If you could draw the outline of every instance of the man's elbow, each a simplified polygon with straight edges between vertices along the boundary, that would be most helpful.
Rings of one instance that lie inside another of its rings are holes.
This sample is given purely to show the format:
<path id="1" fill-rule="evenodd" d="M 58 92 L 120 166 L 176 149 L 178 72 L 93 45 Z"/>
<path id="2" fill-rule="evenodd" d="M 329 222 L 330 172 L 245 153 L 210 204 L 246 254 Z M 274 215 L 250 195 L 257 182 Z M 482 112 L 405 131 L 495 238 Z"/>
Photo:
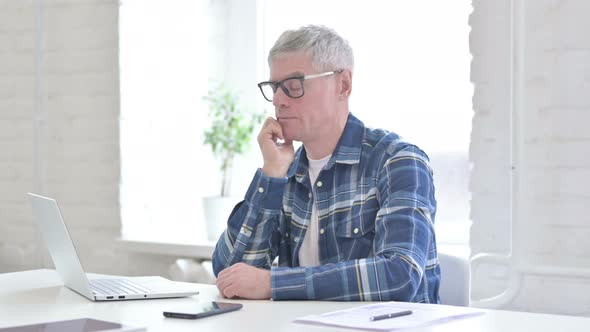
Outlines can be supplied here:
<path id="1" fill-rule="evenodd" d="M 227 267 L 227 261 L 223 259 L 222 254 L 218 251 L 217 247 L 212 256 L 212 266 L 213 272 L 215 277 L 217 277 L 220 272 Z"/>
<path id="2" fill-rule="evenodd" d="M 419 268 L 398 257 L 394 258 L 390 258 L 387 264 L 388 270 L 388 280 L 389 286 L 385 288 L 388 290 L 383 295 L 383 300 L 392 301 L 413 302 L 420 287 L 422 280 L 422 274 L 419 270 Z"/>
<path id="3" fill-rule="evenodd" d="M 219 273 L 220 273 L 222 269 L 223 271 L 223 267 L 219 265 L 216 261 L 217 261 L 214 257 L 212 260 L 212 266 L 214 275 L 217 279 Z"/>

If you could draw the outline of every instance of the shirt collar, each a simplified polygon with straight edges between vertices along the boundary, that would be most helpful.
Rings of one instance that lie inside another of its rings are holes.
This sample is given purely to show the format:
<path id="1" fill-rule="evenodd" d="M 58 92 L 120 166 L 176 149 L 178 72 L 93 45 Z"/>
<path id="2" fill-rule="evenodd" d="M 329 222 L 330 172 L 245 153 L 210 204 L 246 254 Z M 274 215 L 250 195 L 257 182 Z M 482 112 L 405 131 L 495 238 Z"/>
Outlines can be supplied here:
<path id="1" fill-rule="evenodd" d="M 349 113 L 346 125 L 342 134 L 330 159 L 324 169 L 330 169 L 335 163 L 346 164 L 358 164 L 360 161 L 361 150 L 364 139 L 365 131 L 365 127 L 363 123 L 351 113 Z M 288 177 L 294 176 L 298 182 L 302 183 L 308 175 L 308 159 L 303 145 L 297 151 L 294 160 L 289 169 L 288 173 Z"/>

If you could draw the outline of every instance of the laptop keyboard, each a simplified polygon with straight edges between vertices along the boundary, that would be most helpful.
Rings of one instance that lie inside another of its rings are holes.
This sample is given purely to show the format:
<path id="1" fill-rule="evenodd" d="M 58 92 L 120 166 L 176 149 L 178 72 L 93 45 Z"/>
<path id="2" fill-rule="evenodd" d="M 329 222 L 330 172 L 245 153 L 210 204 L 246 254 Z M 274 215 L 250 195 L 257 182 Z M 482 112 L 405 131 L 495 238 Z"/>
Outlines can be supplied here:
<path id="1" fill-rule="evenodd" d="M 142 294 L 151 293 L 151 290 L 143 286 L 126 279 L 95 279 L 89 280 L 92 291 L 96 295 L 113 295 L 136 294 Z"/>

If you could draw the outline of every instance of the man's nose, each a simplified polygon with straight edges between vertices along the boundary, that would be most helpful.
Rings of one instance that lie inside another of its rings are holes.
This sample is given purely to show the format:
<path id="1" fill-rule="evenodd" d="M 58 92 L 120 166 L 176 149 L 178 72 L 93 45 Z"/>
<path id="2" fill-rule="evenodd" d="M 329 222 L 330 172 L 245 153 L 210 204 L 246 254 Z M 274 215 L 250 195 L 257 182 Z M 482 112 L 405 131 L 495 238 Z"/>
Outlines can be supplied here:
<path id="1" fill-rule="evenodd" d="M 279 109 L 283 106 L 286 106 L 290 98 L 284 93 L 283 89 L 279 87 L 273 96 L 273 104 L 275 108 Z"/>

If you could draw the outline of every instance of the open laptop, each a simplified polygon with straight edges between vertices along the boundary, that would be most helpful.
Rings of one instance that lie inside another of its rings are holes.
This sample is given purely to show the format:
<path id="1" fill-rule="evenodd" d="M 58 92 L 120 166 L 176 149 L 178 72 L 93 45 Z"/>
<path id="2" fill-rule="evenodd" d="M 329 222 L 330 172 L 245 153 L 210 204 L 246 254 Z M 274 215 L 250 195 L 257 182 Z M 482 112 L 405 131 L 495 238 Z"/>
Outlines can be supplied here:
<path id="1" fill-rule="evenodd" d="M 38 224 L 41 232 L 58 273 L 67 287 L 93 301 L 129 300 L 138 299 L 166 298 L 191 296 L 197 294 L 196 287 L 187 283 L 174 282 L 161 277 L 136 277 L 89 279 L 83 269 L 74 245 L 64 222 L 56 200 L 31 193 L 28 193 L 32 206 L 34 218 Z"/>

